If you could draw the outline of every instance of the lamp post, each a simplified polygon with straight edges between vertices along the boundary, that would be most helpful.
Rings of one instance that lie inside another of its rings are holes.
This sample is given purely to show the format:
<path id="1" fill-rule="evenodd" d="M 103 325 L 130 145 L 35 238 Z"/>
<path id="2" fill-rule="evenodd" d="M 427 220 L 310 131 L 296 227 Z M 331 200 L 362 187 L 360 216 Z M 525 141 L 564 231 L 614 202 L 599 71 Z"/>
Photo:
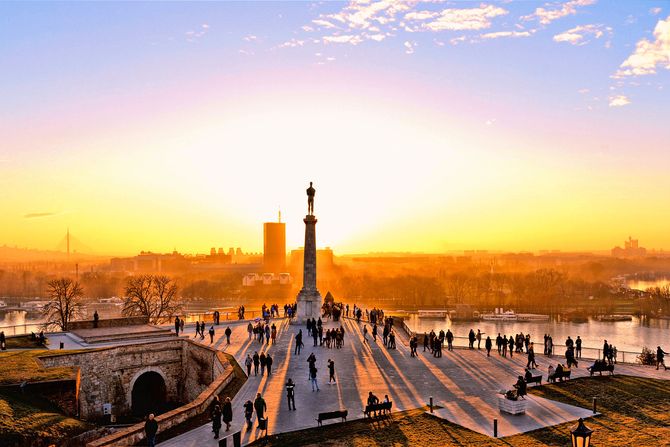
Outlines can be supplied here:
<path id="1" fill-rule="evenodd" d="M 571 432 L 572 447 L 590 447 L 590 441 L 593 431 L 584 425 L 582 418 L 579 418 L 577 427 Z"/>

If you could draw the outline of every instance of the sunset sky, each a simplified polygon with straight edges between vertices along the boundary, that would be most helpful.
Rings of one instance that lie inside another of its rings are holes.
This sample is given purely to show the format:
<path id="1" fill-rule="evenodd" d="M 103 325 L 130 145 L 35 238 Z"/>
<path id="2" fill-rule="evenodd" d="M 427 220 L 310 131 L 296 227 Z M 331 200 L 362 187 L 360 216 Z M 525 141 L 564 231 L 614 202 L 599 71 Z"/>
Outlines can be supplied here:
<path id="1" fill-rule="evenodd" d="M 469 2 L 375 0 L 355 2 L 203 2 L 83 3 L 0 2 L 0 244 L 53 250 L 68 229 L 98 254 L 133 254 L 141 250 L 207 252 L 211 246 L 262 251 L 262 221 L 274 220 L 280 207 L 287 226 L 287 247 L 302 246 L 307 183 L 315 182 L 318 245 L 333 247 L 337 253 L 392 251 L 609 249 L 631 235 L 647 248 L 670 248 L 670 5 L 667 1 Z"/>

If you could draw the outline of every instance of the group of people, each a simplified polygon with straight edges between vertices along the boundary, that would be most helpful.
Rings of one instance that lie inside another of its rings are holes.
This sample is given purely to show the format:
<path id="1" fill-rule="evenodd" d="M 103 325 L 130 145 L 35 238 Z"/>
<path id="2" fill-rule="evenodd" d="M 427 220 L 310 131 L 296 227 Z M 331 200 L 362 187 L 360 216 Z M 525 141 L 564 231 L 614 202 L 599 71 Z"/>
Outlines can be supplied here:
<path id="1" fill-rule="evenodd" d="M 396 337 L 395 333 L 393 329 L 393 318 L 389 317 L 384 320 L 383 324 L 382 335 L 383 345 L 389 349 L 396 349 Z M 375 343 L 377 342 L 378 332 L 378 325 L 376 323 L 372 323 L 372 336 Z M 364 325 L 363 330 L 363 339 L 364 343 L 368 342 L 367 338 L 369 333 L 367 325 Z"/>
<path id="2" fill-rule="evenodd" d="M 333 347 L 339 349 L 343 347 L 344 339 L 344 328 L 341 324 L 339 328 L 326 329 L 325 333 L 321 317 L 317 320 L 313 319 L 307 319 L 306 324 L 307 334 L 313 338 L 313 346 L 315 347 L 324 345 L 329 349 Z"/>
<path id="3" fill-rule="evenodd" d="M 250 377 L 251 375 L 251 367 L 254 366 L 254 375 L 257 376 L 260 368 L 260 374 L 262 377 L 267 369 L 267 375 L 271 376 L 272 372 L 272 368 L 273 360 L 269 352 L 267 354 L 262 351 L 259 355 L 258 351 L 254 351 L 253 357 L 248 353 L 245 361 L 245 365 L 247 372 L 247 376 Z"/>
<path id="4" fill-rule="evenodd" d="M 271 325 L 267 322 L 260 320 L 255 325 L 250 321 L 247 326 L 248 338 L 250 339 L 255 338 L 261 344 L 265 341 L 266 344 L 275 343 L 277 335 L 277 327 L 273 322 Z"/>

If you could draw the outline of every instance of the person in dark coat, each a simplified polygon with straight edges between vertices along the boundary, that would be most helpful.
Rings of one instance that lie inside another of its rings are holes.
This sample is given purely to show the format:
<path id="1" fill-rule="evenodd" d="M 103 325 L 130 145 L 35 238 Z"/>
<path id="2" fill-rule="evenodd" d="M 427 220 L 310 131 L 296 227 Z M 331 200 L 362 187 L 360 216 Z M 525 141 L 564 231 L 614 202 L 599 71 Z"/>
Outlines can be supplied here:
<path id="1" fill-rule="evenodd" d="M 485 342 L 485 348 L 487 352 L 487 357 L 490 357 L 490 352 L 492 348 L 492 341 L 489 335 L 486 339 Z"/>
<path id="2" fill-rule="evenodd" d="M 289 378 L 287 383 L 286 384 L 287 399 L 288 401 L 289 411 L 294 410 L 295 412 L 295 395 L 294 397 L 295 389 L 295 383 L 291 380 L 293 379 Z M 293 408 L 290 407 L 292 406 Z"/>
<path id="3" fill-rule="evenodd" d="M 158 429 L 158 425 L 154 418 L 154 414 L 149 414 L 147 421 L 145 423 L 145 432 L 148 444 L 149 447 L 155 447 L 156 441 L 156 436 Z"/>
<path id="4" fill-rule="evenodd" d="M 259 358 L 260 364 L 261 377 L 262 375 L 263 377 L 265 369 L 266 365 L 266 357 L 265 353 L 261 353 Z"/>
<path id="5" fill-rule="evenodd" d="M 232 403 L 230 397 L 226 397 L 223 404 L 222 413 L 222 419 L 226 426 L 226 431 L 229 431 L 233 416 Z"/>
<path id="6" fill-rule="evenodd" d="M 254 408 L 254 407 L 253 403 L 249 400 L 247 400 L 244 405 L 244 409 L 245 419 L 247 423 L 247 428 L 249 431 L 252 427 L 252 419 Z"/>
<path id="7" fill-rule="evenodd" d="M 261 393 L 258 393 L 253 405 L 256 412 L 256 416 L 259 421 L 264 418 L 264 413 L 267 409 L 266 401 L 262 398 Z M 260 421 L 259 424 L 260 426 Z"/>
<path id="8" fill-rule="evenodd" d="M 527 385 L 525 381 L 523 376 L 518 376 L 518 378 L 517 382 L 514 386 L 516 389 L 518 397 L 525 399 L 525 395 L 527 394 Z"/>
<path id="9" fill-rule="evenodd" d="M 221 424 L 222 414 L 221 408 L 219 405 L 215 405 L 215 406 L 212 412 L 212 425 L 215 439 L 218 439 L 222 423 Z"/>
<path id="10" fill-rule="evenodd" d="M 232 329 L 231 331 L 230 327 L 227 327 L 225 331 L 225 334 L 228 346 L 230 343 L 230 337 L 232 333 Z"/>
<path id="11" fill-rule="evenodd" d="M 300 355 L 300 352 L 303 345 L 302 338 L 302 329 L 300 329 L 298 333 L 295 337 L 295 346 L 294 355 Z"/>
<path id="12" fill-rule="evenodd" d="M 267 375 L 269 376 L 271 375 L 271 371 L 273 360 L 270 354 L 267 354 L 266 357 L 265 362 L 267 371 Z"/>
<path id="13" fill-rule="evenodd" d="M 175 319 L 174 323 L 176 335 L 178 336 L 179 335 L 180 327 L 180 320 L 178 316 L 176 316 Z"/>
<path id="14" fill-rule="evenodd" d="M 255 376 L 257 376 L 260 362 L 260 358 L 256 350 L 253 356 L 254 372 Z"/>

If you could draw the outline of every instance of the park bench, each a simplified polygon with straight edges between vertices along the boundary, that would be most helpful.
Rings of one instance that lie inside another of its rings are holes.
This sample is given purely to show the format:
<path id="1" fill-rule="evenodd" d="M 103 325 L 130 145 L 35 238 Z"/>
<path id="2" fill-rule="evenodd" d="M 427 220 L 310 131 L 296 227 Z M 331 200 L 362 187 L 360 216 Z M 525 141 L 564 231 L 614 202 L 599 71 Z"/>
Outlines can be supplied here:
<path id="1" fill-rule="evenodd" d="M 570 379 L 571 373 L 571 369 L 566 369 L 568 370 L 564 370 L 560 373 L 554 372 L 554 373 L 550 379 L 550 381 L 554 383 L 558 380 L 566 379 Z"/>
<path id="2" fill-rule="evenodd" d="M 341 419 L 343 423 L 346 421 L 348 414 L 348 410 L 340 410 L 336 411 L 326 412 L 319 413 L 316 419 L 320 427 L 323 421 L 331 419 Z"/>
<path id="3" fill-rule="evenodd" d="M 368 417 L 372 417 L 370 413 L 374 413 L 375 416 L 380 415 L 384 415 L 390 413 L 392 406 L 392 402 L 383 402 L 383 403 L 367 405 L 364 410 L 364 414 Z"/>
<path id="4" fill-rule="evenodd" d="M 607 364 L 597 363 L 592 366 L 586 369 L 590 372 L 590 376 L 593 376 L 597 371 L 602 377 L 602 372 L 609 372 L 611 376 L 612 374 L 613 376 L 614 364 Z"/>
<path id="5" fill-rule="evenodd" d="M 537 375 L 539 376 L 532 376 L 532 378 L 528 379 L 524 379 L 528 385 L 529 384 L 536 383 L 536 384 L 541 385 L 542 377 L 542 375 Z"/>

